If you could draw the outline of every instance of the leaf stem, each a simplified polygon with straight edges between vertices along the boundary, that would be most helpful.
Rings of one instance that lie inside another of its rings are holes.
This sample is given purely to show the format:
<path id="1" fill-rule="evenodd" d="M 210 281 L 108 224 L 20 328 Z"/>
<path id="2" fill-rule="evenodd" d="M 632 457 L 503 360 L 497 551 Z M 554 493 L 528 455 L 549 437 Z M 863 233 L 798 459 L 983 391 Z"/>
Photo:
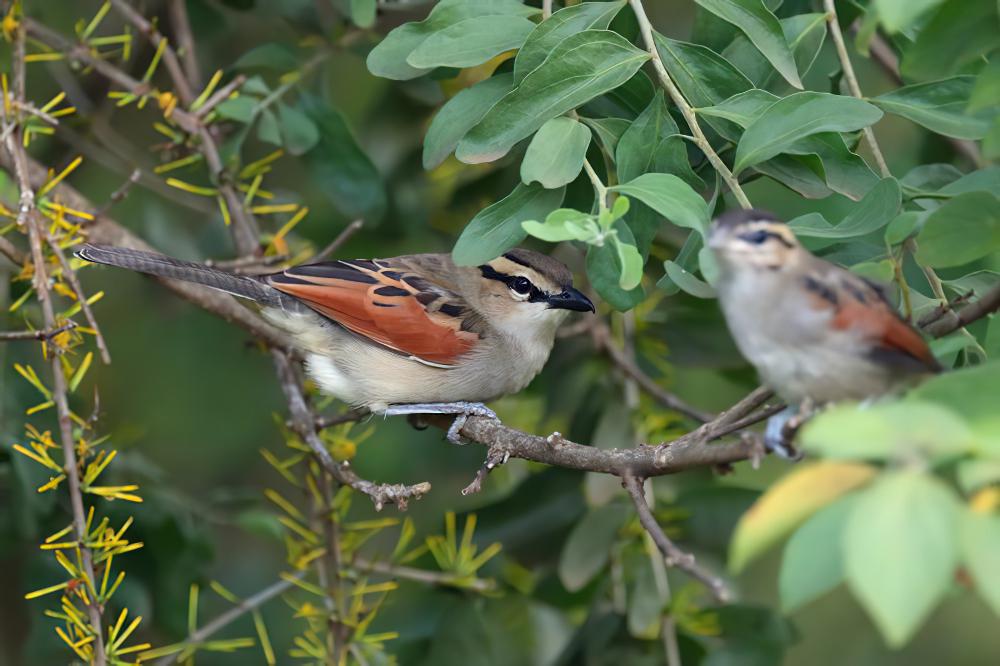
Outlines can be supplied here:
<path id="1" fill-rule="evenodd" d="M 752 204 L 742 189 L 737 179 L 713 148 L 701 129 L 693 109 L 671 78 L 660 57 L 654 39 L 652 27 L 646 14 L 641 0 L 629 0 L 638 22 L 643 41 L 652 59 L 652 63 L 662 85 L 682 114 L 692 133 L 694 142 L 703 153 L 726 184 L 743 209 L 752 209 Z"/>
<path id="2" fill-rule="evenodd" d="M 859 83 L 852 65 L 838 21 L 834 0 L 824 0 L 824 5 L 828 27 L 835 46 L 844 76 L 852 96 L 859 99 L 864 99 Z M 871 150 L 880 172 L 883 177 L 891 177 L 891 173 L 871 127 L 867 126 L 862 130 Z"/>

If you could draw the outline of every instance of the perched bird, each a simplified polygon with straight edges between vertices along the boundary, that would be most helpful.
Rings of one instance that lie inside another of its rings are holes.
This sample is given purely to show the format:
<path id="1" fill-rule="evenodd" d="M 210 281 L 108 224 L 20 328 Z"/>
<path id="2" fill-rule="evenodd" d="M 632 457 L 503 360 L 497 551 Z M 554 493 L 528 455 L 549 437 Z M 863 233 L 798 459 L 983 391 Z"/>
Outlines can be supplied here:
<path id="1" fill-rule="evenodd" d="M 496 416 L 481 403 L 522 390 L 545 365 L 553 345 L 556 330 L 569 311 L 596 311 L 592 302 L 572 285 L 572 274 L 561 262 L 533 251 L 515 249 L 479 267 L 456 266 L 448 254 L 421 254 L 370 260 L 342 260 L 296 266 L 277 273 L 257 276 L 238 275 L 157 254 L 121 248 L 87 244 L 77 249 L 76 256 L 91 262 L 116 266 L 157 276 L 198 283 L 258 302 L 266 319 L 288 332 L 305 357 L 307 371 L 323 391 L 348 403 L 384 415 L 441 413 L 459 415 L 448 432 L 449 440 L 458 443 L 458 432 L 468 415 Z"/>
<path id="2" fill-rule="evenodd" d="M 742 354 L 755 366 L 762 380 L 792 406 L 769 421 L 765 439 L 768 446 L 780 454 L 790 454 L 784 444 L 783 429 L 800 403 L 824 403 L 843 400 L 863 400 L 891 392 L 941 368 L 923 338 L 897 314 L 878 286 L 841 267 L 813 255 L 799 243 L 791 229 L 772 214 L 759 210 L 726 212 L 715 221 L 708 242 L 718 260 L 720 275 L 717 287 L 720 304 L 733 337 Z"/>

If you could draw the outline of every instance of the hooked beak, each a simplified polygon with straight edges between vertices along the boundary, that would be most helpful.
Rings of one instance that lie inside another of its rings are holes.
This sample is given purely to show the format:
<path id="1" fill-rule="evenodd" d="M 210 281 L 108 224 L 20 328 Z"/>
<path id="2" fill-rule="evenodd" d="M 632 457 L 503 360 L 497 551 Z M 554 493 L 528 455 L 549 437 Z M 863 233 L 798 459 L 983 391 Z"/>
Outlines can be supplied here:
<path id="1" fill-rule="evenodd" d="M 596 312 L 595 306 L 589 298 L 575 288 L 569 287 L 562 292 L 547 298 L 548 307 L 552 309 L 561 309 L 584 312 Z"/>

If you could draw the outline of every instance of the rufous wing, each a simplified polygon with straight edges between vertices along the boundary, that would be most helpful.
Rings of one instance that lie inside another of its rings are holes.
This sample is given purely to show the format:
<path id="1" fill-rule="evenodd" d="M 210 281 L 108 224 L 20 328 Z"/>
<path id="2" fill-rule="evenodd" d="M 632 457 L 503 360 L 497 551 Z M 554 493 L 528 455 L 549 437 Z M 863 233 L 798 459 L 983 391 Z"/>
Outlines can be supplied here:
<path id="1" fill-rule="evenodd" d="M 940 367 L 927 344 L 917 331 L 901 318 L 879 289 L 863 279 L 839 268 L 824 275 L 807 275 L 802 282 L 811 295 L 814 308 L 833 310 L 832 326 L 836 329 L 859 331 L 873 346 L 871 353 L 873 358 L 913 371 L 934 372 L 939 371 Z"/>
<path id="2" fill-rule="evenodd" d="M 431 365 L 451 366 L 472 349 L 480 339 L 476 333 L 463 329 L 463 318 L 468 315 L 468 309 L 460 297 L 444 288 L 387 260 L 346 260 L 299 266 L 268 276 L 267 281 L 273 287 L 300 300 L 314 310 L 357 334 L 385 347 Z"/>

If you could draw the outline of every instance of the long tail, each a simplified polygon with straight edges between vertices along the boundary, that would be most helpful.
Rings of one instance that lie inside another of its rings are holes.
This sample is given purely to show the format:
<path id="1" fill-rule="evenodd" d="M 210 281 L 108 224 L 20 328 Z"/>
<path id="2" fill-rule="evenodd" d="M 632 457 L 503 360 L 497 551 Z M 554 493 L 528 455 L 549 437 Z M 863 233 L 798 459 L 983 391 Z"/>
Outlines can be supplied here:
<path id="1" fill-rule="evenodd" d="M 195 263 L 178 260 L 164 255 L 119 247 L 85 244 L 75 249 L 76 256 L 91 262 L 119 267 L 156 276 L 197 283 L 257 302 L 266 306 L 280 307 L 284 309 L 297 309 L 297 302 L 254 277 L 237 275 Z"/>

